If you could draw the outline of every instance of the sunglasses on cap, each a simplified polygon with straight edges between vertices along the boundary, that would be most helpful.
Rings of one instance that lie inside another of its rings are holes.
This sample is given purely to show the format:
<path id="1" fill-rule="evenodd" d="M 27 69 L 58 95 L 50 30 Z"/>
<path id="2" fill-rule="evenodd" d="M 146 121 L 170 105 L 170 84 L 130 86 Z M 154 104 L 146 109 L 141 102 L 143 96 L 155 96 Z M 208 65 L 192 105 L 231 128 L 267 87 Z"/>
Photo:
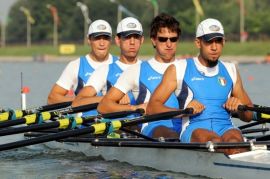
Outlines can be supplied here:
<path id="1" fill-rule="evenodd" d="M 169 37 L 171 38 L 167 37 L 157 37 L 158 41 L 161 42 L 168 42 L 166 41 L 170 40 L 170 42 L 177 42 L 178 41 L 178 37 Z"/>

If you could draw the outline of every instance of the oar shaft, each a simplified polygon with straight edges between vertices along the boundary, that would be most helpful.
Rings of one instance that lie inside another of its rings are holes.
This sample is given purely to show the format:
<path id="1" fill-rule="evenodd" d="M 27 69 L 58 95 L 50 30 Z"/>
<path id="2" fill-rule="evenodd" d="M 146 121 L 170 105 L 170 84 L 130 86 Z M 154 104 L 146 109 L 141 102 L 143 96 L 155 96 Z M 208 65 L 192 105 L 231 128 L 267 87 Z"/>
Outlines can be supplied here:
<path id="1" fill-rule="evenodd" d="M 72 137 L 85 134 L 92 133 L 94 132 L 94 128 L 92 127 L 87 127 L 89 128 L 84 128 L 77 130 L 71 130 L 60 132 L 55 134 L 51 134 L 35 138 L 33 138 L 25 140 L 9 143 L 1 145 L 0 146 L 0 151 L 14 149 L 14 148 L 23 147 L 36 144 L 57 140 L 63 139 L 68 137 Z"/>
<path id="2" fill-rule="evenodd" d="M 131 115 L 136 113 L 141 115 L 145 113 L 144 109 L 137 109 L 134 111 L 123 111 L 111 113 L 106 114 L 102 114 L 102 117 L 105 118 L 110 119 L 117 118 L 121 118 L 125 117 L 129 115 Z"/>
<path id="3" fill-rule="evenodd" d="M 20 118 L 22 119 L 11 120 L 0 123 L 0 128 L 3 128 L 17 125 L 22 124 L 24 124 L 26 122 L 25 118 Z"/>
<path id="4" fill-rule="evenodd" d="M 161 120 L 165 120 L 169 118 L 171 118 L 178 115 L 187 114 L 191 114 L 193 113 L 193 109 L 191 108 L 187 108 L 185 109 L 176 111 L 172 111 L 156 114 L 152 115 L 148 115 L 140 117 L 138 119 L 127 121 L 121 121 L 122 123 L 122 127 L 132 126 L 143 123 L 156 121 Z"/>
<path id="5" fill-rule="evenodd" d="M 80 112 L 85 112 L 87 111 L 96 109 L 98 105 L 98 103 L 92 103 L 94 104 L 89 104 L 81 106 L 75 107 L 71 107 L 61 110 L 59 110 L 59 113 L 64 114 L 62 115 L 67 114 L 72 114 Z"/>
<path id="6" fill-rule="evenodd" d="M 41 124 L 36 124 L 28 126 L 19 127 L 6 129 L 2 130 L 0 130 L 0 136 L 10 135 L 15 134 L 31 131 L 45 130 L 46 129 L 55 128 L 59 127 L 59 123 L 56 121 L 57 122 L 53 122 Z"/>
<path id="7" fill-rule="evenodd" d="M 239 105 L 238 108 L 238 110 L 243 111 L 248 111 L 246 110 L 253 111 L 261 113 L 270 114 L 270 107 L 265 107 L 259 106 L 255 107 L 257 106 L 251 107 L 250 107 L 246 105 Z"/>
<path id="8" fill-rule="evenodd" d="M 61 108 L 65 108 L 71 105 L 72 104 L 71 100 L 70 102 L 66 102 L 53 104 L 47 105 L 42 106 L 35 109 L 36 110 L 40 112 L 48 111 L 53 110 L 59 109 Z"/>

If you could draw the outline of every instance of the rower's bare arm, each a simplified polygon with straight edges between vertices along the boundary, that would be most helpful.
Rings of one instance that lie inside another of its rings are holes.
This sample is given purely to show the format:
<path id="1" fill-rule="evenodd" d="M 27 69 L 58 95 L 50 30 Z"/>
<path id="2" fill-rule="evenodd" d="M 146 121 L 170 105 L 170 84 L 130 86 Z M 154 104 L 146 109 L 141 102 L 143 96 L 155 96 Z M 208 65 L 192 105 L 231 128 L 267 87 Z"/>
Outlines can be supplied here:
<path id="1" fill-rule="evenodd" d="M 170 65 L 165 72 L 163 76 L 163 78 L 161 82 L 152 95 L 151 94 L 150 100 L 147 107 L 147 114 L 153 114 L 170 111 L 177 110 L 174 108 L 170 108 L 165 106 L 164 104 L 170 96 L 175 90 L 177 86 L 176 71 L 176 69 L 174 65 Z"/>
<path id="2" fill-rule="evenodd" d="M 120 100 L 124 97 L 125 94 L 120 90 L 114 87 L 113 86 L 103 98 L 99 104 L 97 109 L 100 113 L 104 114 L 114 112 L 122 111 L 135 110 L 136 108 L 136 106 L 132 106 L 128 104 L 122 104 L 124 105 L 119 104 Z"/>
<path id="3" fill-rule="evenodd" d="M 81 89 L 81 90 L 74 100 L 72 104 L 73 107 L 75 107 L 88 104 L 97 103 L 101 101 L 102 97 L 103 96 L 96 96 L 96 94 L 97 94 L 95 89 L 91 86 L 85 86 L 85 87 Z"/>
<path id="4" fill-rule="evenodd" d="M 65 89 L 56 84 L 55 84 L 51 90 L 49 95 L 48 96 L 47 102 L 48 104 L 52 104 L 64 102 L 72 101 L 74 100 L 74 96 L 67 96 L 68 92 L 69 91 Z"/>
<path id="5" fill-rule="evenodd" d="M 237 71 L 237 79 L 235 87 L 233 88 L 232 95 L 227 101 L 225 105 L 227 110 L 233 111 L 237 111 L 238 104 L 239 105 L 244 105 L 253 106 L 253 104 L 251 100 L 245 90 L 243 86 L 241 78 L 238 69 Z M 239 116 L 242 121 L 244 121 L 248 122 L 252 120 L 253 114 L 253 113 L 249 111 L 241 112 L 238 111 Z"/>

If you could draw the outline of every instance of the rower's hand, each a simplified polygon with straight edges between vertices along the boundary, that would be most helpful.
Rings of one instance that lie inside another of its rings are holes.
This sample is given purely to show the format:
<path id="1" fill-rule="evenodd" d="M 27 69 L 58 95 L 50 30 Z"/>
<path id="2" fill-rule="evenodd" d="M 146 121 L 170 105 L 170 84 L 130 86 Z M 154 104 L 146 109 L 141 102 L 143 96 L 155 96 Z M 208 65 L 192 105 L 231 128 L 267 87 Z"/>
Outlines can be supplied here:
<path id="1" fill-rule="evenodd" d="M 243 104 L 241 102 L 238 98 L 232 97 L 230 97 L 223 106 L 224 108 L 231 112 L 237 112 L 238 110 L 238 106 Z"/>
<path id="2" fill-rule="evenodd" d="M 205 108 L 205 106 L 199 102 L 195 100 L 192 100 L 187 106 L 187 108 L 193 108 L 193 114 L 198 114 L 202 112 Z"/>
<path id="3" fill-rule="evenodd" d="M 121 100 L 120 99 L 119 104 L 126 105 L 130 104 L 130 100 L 128 94 L 125 94 L 125 96 L 123 96 Z"/>
<path id="4" fill-rule="evenodd" d="M 129 110 L 134 111 L 138 109 L 144 109 L 144 111 L 146 111 L 147 105 L 149 103 L 142 103 L 144 104 L 134 105 L 130 105 L 130 107 L 131 109 Z"/>

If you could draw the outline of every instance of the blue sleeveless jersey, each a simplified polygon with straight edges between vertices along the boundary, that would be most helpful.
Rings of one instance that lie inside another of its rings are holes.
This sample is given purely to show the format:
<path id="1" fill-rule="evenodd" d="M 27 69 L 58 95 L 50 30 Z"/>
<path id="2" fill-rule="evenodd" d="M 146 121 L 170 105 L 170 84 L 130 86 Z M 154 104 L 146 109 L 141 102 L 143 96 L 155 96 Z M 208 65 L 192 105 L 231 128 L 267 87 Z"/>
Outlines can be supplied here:
<path id="1" fill-rule="evenodd" d="M 86 57 L 85 56 L 81 56 L 80 59 L 80 63 L 78 75 L 78 83 L 77 87 L 75 91 L 75 94 L 76 96 L 79 92 L 84 86 L 87 82 L 90 77 L 95 70 L 88 62 Z M 89 110 L 91 111 L 84 112 L 83 115 L 84 116 L 96 115 L 98 114 L 96 110 Z M 113 57 L 113 62 L 117 60 L 118 58 L 114 56 Z M 102 96 L 102 93 L 100 92 L 96 95 L 98 96 Z"/>
<path id="2" fill-rule="evenodd" d="M 202 121 L 208 119 L 221 119 L 227 120 L 231 117 L 223 106 L 227 100 L 231 91 L 233 86 L 233 82 L 227 70 L 224 65 L 220 62 L 218 62 L 218 66 L 219 70 L 218 74 L 213 77 L 208 77 L 203 74 L 197 70 L 194 60 L 187 60 L 187 64 L 186 71 L 184 78 L 184 80 L 190 89 L 193 93 L 193 99 L 198 101 L 207 107 L 205 109 L 201 114 L 194 116 L 190 117 L 190 123 L 198 121 Z"/>
<path id="3" fill-rule="evenodd" d="M 137 100 L 136 99 L 137 104 L 143 104 L 145 101 L 147 90 L 152 94 L 157 87 L 160 83 L 163 75 L 154 70 L 151 66 L 147 61 L 145 61 L 141 63 L 140 75 L 139 80 L 139 94 Z M 181 130 L 182 124 L 182 120 L 178 119 L 173 119 L 169 120 L 165 120 L 159 121 L 157 122 L 162 125 L 162 123 L 172 123 L 172 127 L 178 132 L 182 131 Z M 178 100 L 175 94 L 172 94 L 166 102 L 165 105 L 169 107 L 175 108 L 179 108 Z M 151 123 L 147 124 L 150 125 L 151 125 Z M 154 123 L 156 122 L 151 122 Z"/>

